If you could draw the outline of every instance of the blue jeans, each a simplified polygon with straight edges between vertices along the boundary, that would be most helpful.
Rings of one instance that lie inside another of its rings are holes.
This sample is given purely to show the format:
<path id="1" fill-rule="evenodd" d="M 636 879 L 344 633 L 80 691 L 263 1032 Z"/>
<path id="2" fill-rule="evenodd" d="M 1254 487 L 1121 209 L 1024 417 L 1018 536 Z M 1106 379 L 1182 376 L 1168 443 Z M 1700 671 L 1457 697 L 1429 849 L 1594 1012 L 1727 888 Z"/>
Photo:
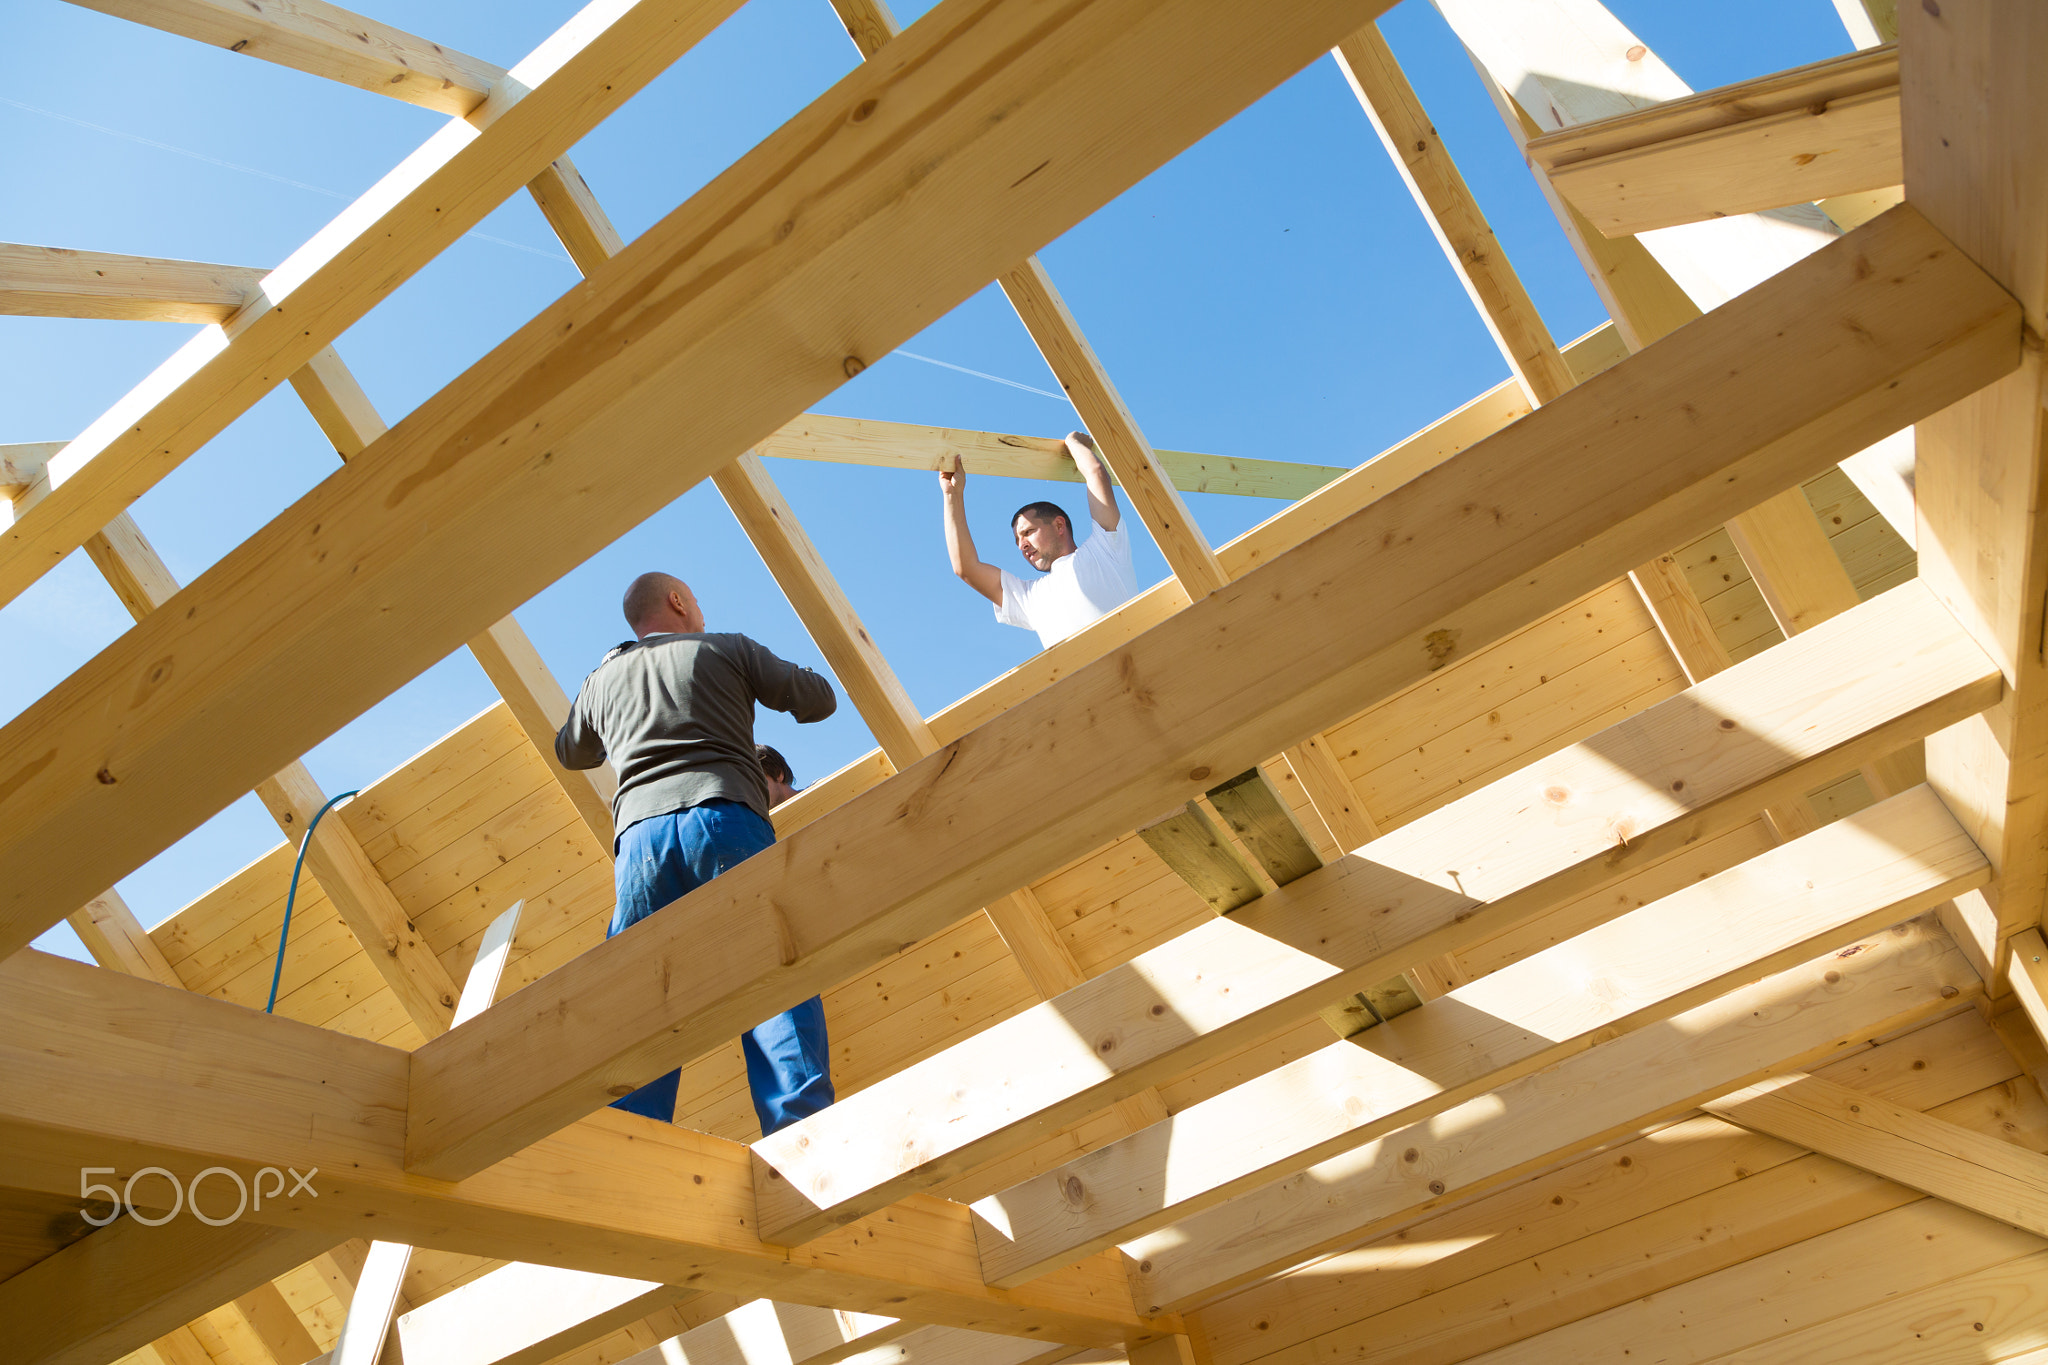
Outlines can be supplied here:
<path id="1" fill-rule="evenodd" d="M 606 935 L 608 939 L 771 845 L 776 837 L 769 821 L 742 803 L 719 799 L 680 811 L 635 821 L 616 840 L 616 908 Z M 822 1001 L 816 996 L 745 1033 L 741 1041 L 753 1101 L 764 1136 L 830 1105 L 835 1097 L 829 1074 L 829 1047 Z M 681 1072 L 675 1071 L 614 1102 L 611 1106 L 665 1122 L 673 1122 Z"/>

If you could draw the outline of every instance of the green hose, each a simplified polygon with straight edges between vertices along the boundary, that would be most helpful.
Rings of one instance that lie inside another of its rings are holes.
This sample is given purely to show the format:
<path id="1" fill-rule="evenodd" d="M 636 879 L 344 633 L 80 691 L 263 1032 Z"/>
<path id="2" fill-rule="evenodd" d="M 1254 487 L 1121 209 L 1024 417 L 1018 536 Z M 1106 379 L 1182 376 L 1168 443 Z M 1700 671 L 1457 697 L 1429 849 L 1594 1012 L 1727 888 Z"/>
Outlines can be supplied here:
<path id="1" fill-rule="evenodd" d="M 307 848 L 321 818 L 336 804 L 359 793 L 359 789 L 343 793 L 329 799 L 313 817 L 301 842 L 290 881 L 277 954 L 265 1013 L 273 1013 L 277 997 L 283 961 L 297 887 Z"/>

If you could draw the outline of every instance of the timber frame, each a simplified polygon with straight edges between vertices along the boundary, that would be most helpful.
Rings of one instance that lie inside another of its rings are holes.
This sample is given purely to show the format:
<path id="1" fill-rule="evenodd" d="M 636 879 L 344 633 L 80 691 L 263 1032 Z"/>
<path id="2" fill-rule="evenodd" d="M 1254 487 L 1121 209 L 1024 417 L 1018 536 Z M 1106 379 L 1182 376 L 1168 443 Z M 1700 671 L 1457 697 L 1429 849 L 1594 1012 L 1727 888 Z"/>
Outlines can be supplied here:
<path id="1" fill-rule="evenodd" d="M 1375 22 L 1391 1 L 946 0 L 904 29 L 880 0 L 831 0 L 862 65 L 630 244 L 567 155 L 576 142 L 740 7 L 741 0 L 594 4 L 509 70 L 319 0 L 75 0 L 93 9 L 446 114 L 450 124 L 275 270 L 0 243 L 0 312 L 201 323 L 201 333 L 81 434 L 0 445 L 0 607 L 83 548 L 136 625 L 0 731 L 0 1353 L 36 1365 L 548 1365 L 1309 1365 L 1313 1362 L 2048 1359 L 2048 507 L 2041 338 L 2048 323 L 2048 10 L 2027 0 L 1837 1 L 1855 53 L 1697 93 L 1595 0 L 1437 0 L 1611 319 L 1568 345 L 1549 332 Z M 1499 349 L 1511 378 L 1356 468 L 1154 448 L 1033 252 L 1325 52 L 1344 76 Z M 778 844 L 611 941 L 611 776 L 563 771 L 550 744 L 569 702 L 512 609 L 703 479 L 723 495 L 878 745 L 776 810 Z M 921 714 L 774 483 L 770 458 L 1072 479 L 1056 440 L 818 415 L 810 406 L 991 280 L 1002 285 L 1171 572 L 1098 623 L 933 715 Z M 388 426 L 334 346 L 345 329 L 523 186 L 585 278 L 416 411 Z M 283 381 L 335 446 L 335 472 L 190 585 L 175 581 L 128 508 Z M 454 648 L 468 644 L 503 699 L 337 811 L 312 837 L 276 1016 L 261 1014 L 290 862 L 325 796 L 299 756 Z M 755 1128 L 734 1036 L 814 992 L 826 996 L 840 1103 L 766 1139 Z M 286 842 L 152 929 L 110 887 L 244 792 L 257 791 Z M 77 1175 L 253 1178 L 266 1166 L 309 1171 L 304 1185 L 228 1222 L 83 1217 Z M 1183 492 L 1272 498 L 1281 510 L 1235 541 L 1211 544 Z M 606 1101 L 682 1067 L 675 1125 L 615 1113 Z M 67 920 L 98 966 L 28 946 Z M 1022 780 L 1074 794 L 1061 810 L 1017 810 Z"/>

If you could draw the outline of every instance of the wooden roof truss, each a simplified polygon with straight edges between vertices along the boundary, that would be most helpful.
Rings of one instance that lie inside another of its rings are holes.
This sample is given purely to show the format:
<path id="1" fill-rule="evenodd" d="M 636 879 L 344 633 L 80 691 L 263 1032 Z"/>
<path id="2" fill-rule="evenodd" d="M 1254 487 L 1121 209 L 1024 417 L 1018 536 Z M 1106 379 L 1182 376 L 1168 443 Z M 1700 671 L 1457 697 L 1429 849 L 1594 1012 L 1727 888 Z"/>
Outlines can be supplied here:
<path id="1" fill-rule="evenodd" d="M 864 64 L 632 244 L 622 241 L 567 151 L 738 7 L 736 0 L 597 3 L 509 71 L 318 1 L 80 0 L 95 9 L 450 114 L 450 123 L 276 270 L 0 246 L 0 308 L 19 314 L 202 321 L 205 330 L 74 440 L 0 447 L 0 604 L 83 547 L 137 624 L 0 733 L 0 1341 L 39 1365 L 622 1361 L 800 1365 L 1220 1365 L 1566 1359 L 2035 1359 L 2048 1340 L 2048 970 L 2041 348 L 2048 279 L 2048 15 L 2017 0 L 1845 8 L 1859 53 L 1698 95 L 1593 0 L 1439 0 L 1613 321 L 1563 347 L 1547 330 L 1374 22 L 1385 0 L 944 3 L 902 33 L 881 0 L 832 0 Z M 1324 51 L 1332 51 L 1513 377 L 1356 469 L 1154 449 L 1033 251 Z M 775 813 L 782 842 L 616 941 L 596 941 L 609 896 L 608 779 L 556 767 L 550 740 L 568 702 L 510 610 L 701 479 L 717 485 L 879 744 Z M 1170 566 L 1170 579 L 950 708 L 922 716 L 776 487 L 762 456 L 1068 478 L 1051 441 L 813 415 L 805 409 L 993 278 L 1002 285 Z M 316 942 L 273 1018 L 244 1007 L 281 872 L 273 855 L 152 931 L 107 887 L 252 788 L 291 842 L 326 799 L 296 756 L 463 642 L 505 700 L 321 826 L 308 851 Z M 586 279 L 393 428 L 334 351 L 337 335 L 523 185 Z M 344 463 L 191 585 L 174 581 L 127 507 L 284 379 Z M 822 991 L 833 1013 L 842 1102 L 767 1139 L 732 1105 L 731 1038 L 766 1013 Z M 79 1173 L 318 1171 L 244 1220 L 77 1223 Z M 1191 488 L 1285 499 L 1260 528 L 1213 546 L 1179 496 Z M 669 1129 L 606 1109 L 607 1100 L 681 1064 L 687 1100 Z M 26 947 L 68 917 L 100 967 Z M 1061 809 L 1018 809 L 1017 784 L 1070 793 Z"/>

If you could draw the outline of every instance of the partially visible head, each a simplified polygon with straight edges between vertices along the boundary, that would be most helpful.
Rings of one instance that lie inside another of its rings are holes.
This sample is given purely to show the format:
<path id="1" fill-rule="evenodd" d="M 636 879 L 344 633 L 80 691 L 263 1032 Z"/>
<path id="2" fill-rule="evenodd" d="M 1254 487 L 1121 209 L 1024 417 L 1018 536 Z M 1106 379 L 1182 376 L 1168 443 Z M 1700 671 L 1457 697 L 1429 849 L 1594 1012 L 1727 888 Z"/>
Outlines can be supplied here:
<path id="1" fill-rule="evenodd" d="M 1076 551 L 1070 519 L 1061 507 L 1046 500 L 1025 505 L 1012 516 L 1012 527 L 1018 548 L 1028 562 L 1041 572 L 1048 572 L 1055 561 Z"/>
<path id="2" fill-rule="evenodd" d="M 793 784 L 793 773 L 786 759 L 772 746 L 757 743 L 755 750 L 757 760 L 767 781 L 771 806 L 779 805 L 796 794 Z"/>
<path id="3" fill-rule="evenodd" d="M 666 573 L 650 572 L 638 576 L 627 589 L 622 605 L 626 622 L 638 638 L 667 633 L 698 633 L 706 629 L 703 613 L 689 586 L 677 577 Z"/>

